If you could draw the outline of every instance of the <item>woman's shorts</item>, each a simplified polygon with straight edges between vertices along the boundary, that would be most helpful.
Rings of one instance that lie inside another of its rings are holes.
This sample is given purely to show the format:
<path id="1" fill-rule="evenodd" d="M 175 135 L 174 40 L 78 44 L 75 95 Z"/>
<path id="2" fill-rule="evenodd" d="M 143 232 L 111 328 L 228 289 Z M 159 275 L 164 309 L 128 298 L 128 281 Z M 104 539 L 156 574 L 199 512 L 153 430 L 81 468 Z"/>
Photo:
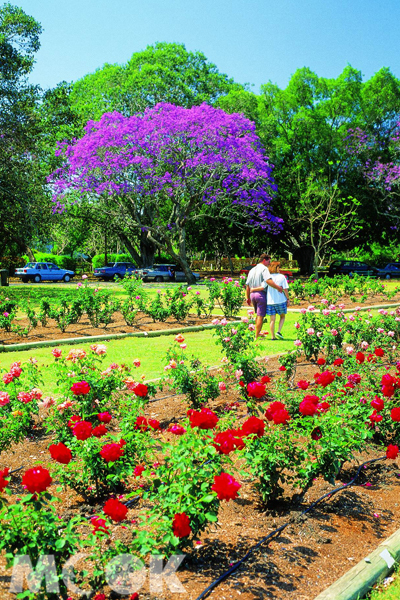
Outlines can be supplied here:
<path id="1" fill-rule="evenodd" d="M 269 315 L 273 315 L 277 314 L 279 315 L 283 314 L 287 314 L 287 302 L 286 302 L 278 304 L 268 305 L 267 304 L 266 310 L 266 314 Z"/>

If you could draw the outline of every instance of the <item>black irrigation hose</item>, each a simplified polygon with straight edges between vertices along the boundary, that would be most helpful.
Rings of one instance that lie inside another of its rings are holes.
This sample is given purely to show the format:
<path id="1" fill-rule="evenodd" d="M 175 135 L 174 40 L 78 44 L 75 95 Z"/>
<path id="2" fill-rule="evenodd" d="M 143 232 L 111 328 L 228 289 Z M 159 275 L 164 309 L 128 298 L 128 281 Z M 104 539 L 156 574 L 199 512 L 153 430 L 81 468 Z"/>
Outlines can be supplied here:
<path id="1" fill-rule="evenodd" d="M 7 476 L 20 471 L 25 467 L 22 466 L 9 472 Z"/>
<path id="2" fill-rule="evenodd" d="M 382 456 L 378 458 L 369 460 L 360 465 L 354 477 L 347 483 L 323 495 L 315 501 L 297 517 L 295 519 L 291 519 L 273 531 L 258 542 L 249 549 L 242 559 L 237 562 L 217 579 L 210 584 L 195 600 L 201 600 L 207 596 L 223 581 L 236 571 L 257 549 L 267 541 L 275 537 L 289 525 L 312 510 L 325 499 L 330 497 L 354 484 L 363 468 L 367 465 L 386 459 L 386 456 Z"/>

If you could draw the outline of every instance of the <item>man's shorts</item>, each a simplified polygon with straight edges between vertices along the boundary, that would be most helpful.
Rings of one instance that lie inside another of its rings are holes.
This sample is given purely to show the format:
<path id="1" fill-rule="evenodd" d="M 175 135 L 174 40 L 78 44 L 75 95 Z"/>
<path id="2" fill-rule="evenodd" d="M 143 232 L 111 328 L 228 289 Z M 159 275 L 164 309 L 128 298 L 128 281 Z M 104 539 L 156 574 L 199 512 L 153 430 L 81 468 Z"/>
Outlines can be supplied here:
<path id="1" fill-rule="evenodd" d="M 284 302 L 284 303 L 269 305 L 266 308 L 266 314 L 269 315 L 273 315 L 277 314 L 279 315 L 283 314 L 287 314 L 287 302 Z"/>
<path id="2" fill-rule="evenodd" d="M 250 299 L 253 305 L 254 309 L 255 312 L 257 316 L 265 317 L 267 308 L 266 295 L 265 293 L 261 292 L 254 292 L 250 294 Z"/>

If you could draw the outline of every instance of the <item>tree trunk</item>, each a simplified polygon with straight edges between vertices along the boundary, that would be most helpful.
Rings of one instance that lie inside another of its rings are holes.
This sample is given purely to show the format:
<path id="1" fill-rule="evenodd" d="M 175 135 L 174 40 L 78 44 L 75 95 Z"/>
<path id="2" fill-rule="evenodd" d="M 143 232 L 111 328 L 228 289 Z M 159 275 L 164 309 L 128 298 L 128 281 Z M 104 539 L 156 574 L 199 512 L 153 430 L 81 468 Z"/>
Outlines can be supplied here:
<path id="1" fill-rule="evenodd" d="M 154 258 L 156 250 L 156 246 L 148 239 L 148 231 L 140 231 L 140 249 L 141 267 L 152 267 L 154 263 Z"/>
<path id="2" fill-rule="evenodd" d="M 36 260 L 33 252 L 31 248 L 30 247 L 26 247 L 26 251 L 29 259 L 30 261 L 35 262 Z"/>
<path id="3" fill-rule="evenodd" d="M 295 249 L 294 248 L 293 255 L 299 266 L 301 275 L 310 275 L 313 273 L 314 261 L 314 249 L 310 246 L 303 246 Z"/>
<path id="4" fill-rule="evenodd" d="M 233 265 L 232 261 L 231 256 L 228 249 L 225 238 L 223 238 L 222 241 L 225 253 L 226 253 L 229 263 L 231 275 L 233 277 L 234 268 Z"/>
<path id="5" fill-rule="evenodd" d="M 135 248 L 128 237 L 124 232 L 118 232 L 118 234 L 119 238 L 126 248 L 131 256 L 133 261 L 136 265 L 140 267 L 142 266 L 141 262 L 141 258 L 139 254 L 136 250 Z"/>

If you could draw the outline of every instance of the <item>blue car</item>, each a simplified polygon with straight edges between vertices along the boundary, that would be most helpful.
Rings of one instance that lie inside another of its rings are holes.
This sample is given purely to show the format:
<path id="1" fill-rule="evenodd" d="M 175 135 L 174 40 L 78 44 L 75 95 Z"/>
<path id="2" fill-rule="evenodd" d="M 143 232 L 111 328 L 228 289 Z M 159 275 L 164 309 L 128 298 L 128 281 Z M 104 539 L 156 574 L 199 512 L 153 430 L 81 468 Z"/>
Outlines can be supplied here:
<path id="1" fill-rule="evenodd" d="M 398 262 L 394 262 L 388 264 L 384 267 L 378 270 L 378 277 L 381 278 L 389 279 L 394 278 L 400 278 L 400 263 Z"/>
<path id="2" fill-rule="evenodd" d="M 75 273 L 74 271 L 63 269 L 52 263 L 36 262 L 29 262 L 24 267 L 16 269 L 15 276 L 21 278 L 22 282 L 26 283 L 32 281 L 39 284 L 42 281 L 60 281 L 69 282 L 74 277 Z"/>
<path id="3" fill-rule="evenodd" d="M 137 271 L 137 267 L 133 263 L 125 262 L 118 262 L 114 263 L 108 263 L 104 266 L 99 268 L 94 268 L 94 276 L 104 280 L 112 280 L 116 277 L 118 278 L 122 278 L 126 275 L 130 275 L 136 271 Z"/>

